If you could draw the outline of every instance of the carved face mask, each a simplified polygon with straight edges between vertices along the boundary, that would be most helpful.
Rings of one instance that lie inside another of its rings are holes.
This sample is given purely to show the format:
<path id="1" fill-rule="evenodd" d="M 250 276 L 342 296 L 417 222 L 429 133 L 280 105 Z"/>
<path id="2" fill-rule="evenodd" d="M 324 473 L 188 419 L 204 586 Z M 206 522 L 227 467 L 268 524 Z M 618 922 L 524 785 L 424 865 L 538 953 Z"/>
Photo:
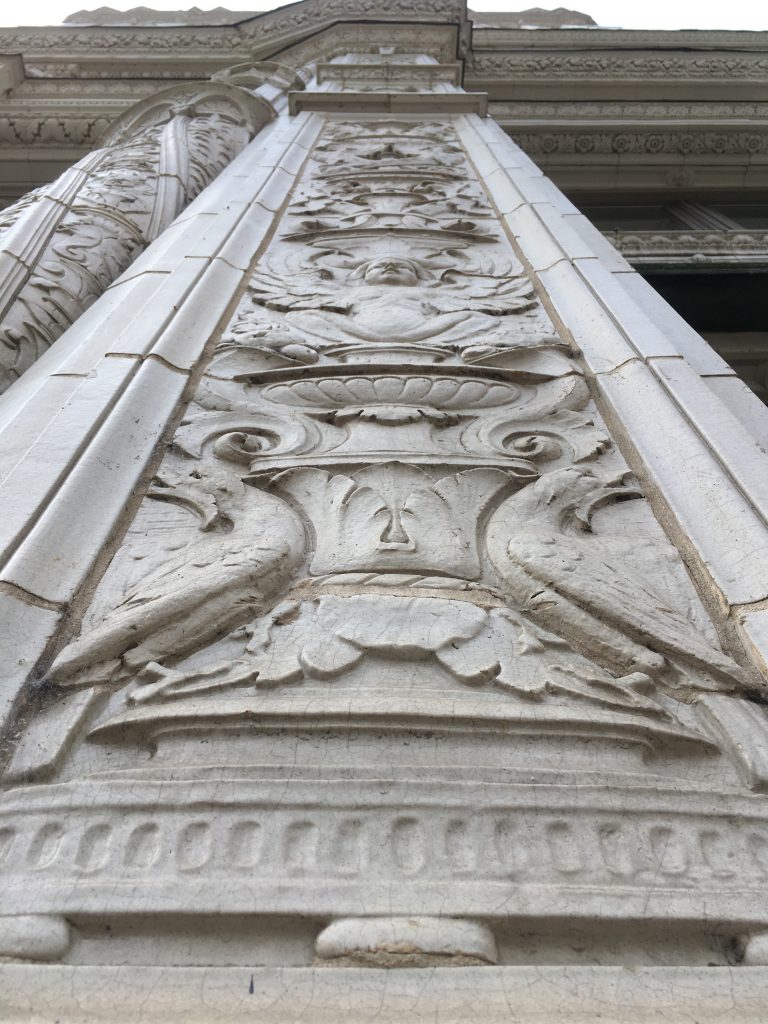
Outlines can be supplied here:
<path id="1" fill-rule="evenodd" d="M 373 285 L 406 286 L 410 287 L 418 285 L 421 280 L 427 279 L 425 272 L 412 261 L 393 258 L 381 258 L 362 265 L 352 276 L 352 278 L 362 278 L 366 284 Z"/>

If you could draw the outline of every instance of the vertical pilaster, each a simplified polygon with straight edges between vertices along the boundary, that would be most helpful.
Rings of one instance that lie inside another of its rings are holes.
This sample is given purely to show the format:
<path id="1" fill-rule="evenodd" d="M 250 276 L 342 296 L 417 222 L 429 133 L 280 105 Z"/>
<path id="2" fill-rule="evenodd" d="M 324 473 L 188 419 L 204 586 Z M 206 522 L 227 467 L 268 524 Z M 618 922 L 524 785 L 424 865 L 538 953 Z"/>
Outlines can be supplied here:
<path id="1" fill-rule="evenodd" d="M 179 970 L 214 959 L 222 933 L 239 937 L 226 956 L 307 971 L 458 966 L 489 970 L 522 962 L 530 934 L 546 957 L 562 957 L 575 927 L 592 963 L 613 954 L 632 967 L 662 959 L 726 965 L 738 939 L 752 964 L 763 956 L 768 835 L 765 694 L 758 644 L 765 590 L 767 492 L 759 475 L 765 455 L 698 374 L 709 351 L 647 295 L 627 265 L 495 124 L 484 117 L 486 97 L 459 89 L 456 67 L 418 55 L 352 54 L 318 66 L 318 90 L 291 90 L 287 110 L 209 185 L 6 396 L 6 499 L 0 591 L 8 622 L 27 632 L 6 688 L 9 788 L 0 803 L 5 828 L 24 855 L 0 876 L 0 939 L 5 956 L 108 960 L 103 934 L 120 935 L 122 962 L 140 963 L 134 923 L 165 942 Z M 182 161 L 171 146 L 165 173 L 183 177 Z M 247 67 L 232 77 L 253 85 Z"/>
<path id="2" fill-rule="evenodd" d="M 755 426 L 764 430 L 768 415 L 758 399 L 740 386 L 718 355 L 658 296 L 515 145 L 496 124 L 468 119 L 462 132 L 465 143 L 484 179 L 501 217 L 562 326 L 577 347 L 621 441 L 655 501 L 656 510 L 702 585 L 739 633 L 762 672 L 766 666 L 766 628 L 764 624 L 768 560 L 766 451 Z M 710 386 L 713 378 L 719 386 L 716 398 Z"/>
<path id="3" fill-rule="evenodd" d="M 271 230 L 275 215 L 288 194 L 315 131 L 309 114 L 295 120 L 277 120 L 257 138 L 185 212 L 4 397 L 1 410 L 3 455 L 0 485 L 4 510 L 0 591 L 7 627 L 1 630 L 10 668 L 4 679 L 4 714 L 10 710 L 20 687 L 55 632 L 106 543 L 118 526 L 173 414 L 210 335 L 236 293 L 248 265 Z"/>

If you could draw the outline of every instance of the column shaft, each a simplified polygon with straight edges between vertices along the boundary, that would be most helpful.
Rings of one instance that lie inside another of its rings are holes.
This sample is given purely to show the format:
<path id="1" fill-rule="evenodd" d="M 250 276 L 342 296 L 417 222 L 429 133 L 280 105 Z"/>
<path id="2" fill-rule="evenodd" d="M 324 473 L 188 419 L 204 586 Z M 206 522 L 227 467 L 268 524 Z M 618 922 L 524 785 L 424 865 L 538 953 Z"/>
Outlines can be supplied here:
<path id="1" fill-rule="evenodd" d="M 218 84 L 169 89 L 133 107 L 108 131 L 102 145 L 53 183 L 26 196 L 0 215 L 0 393 L 24 373 L 170 223 L 199 192 L 242 150 L 249 138 L 273 116 L 270 105 L 234 87 Z"/>

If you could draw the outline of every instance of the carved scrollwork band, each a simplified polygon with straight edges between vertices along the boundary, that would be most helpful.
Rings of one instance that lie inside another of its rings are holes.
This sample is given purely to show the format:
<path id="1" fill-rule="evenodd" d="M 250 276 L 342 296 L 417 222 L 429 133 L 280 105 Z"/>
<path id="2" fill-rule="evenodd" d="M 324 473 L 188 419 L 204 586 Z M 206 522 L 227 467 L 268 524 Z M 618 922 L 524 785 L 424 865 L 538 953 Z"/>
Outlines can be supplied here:
<path id="1" fill-rule="evenodd" d="M 290 781 L 261 782 L 257 796 L 248 780 L 229 782 L 227 804 L 220 803 L 221 783 L 136 781 L 119 788 L 94 782 L 79 784 L 64 807 L 61 792 L 45 786 L 32 800 L 13 801 L 14 826 L 0 834 L 0 866 L 16 883 L 13 910 L 26 909 L 24 879 L 34 878 L 34 888 L 61 911 L 98 910 L 108 898 L 117 912 L 133 909 L 132 888 L 137 885 L 158 911 L 175 909 L 173 900 L 190 899 L 200 908 L 241 912 L 244 882 L 264 913 L 285 912 L 314 893 L 317 913 L 335 913 L 349 901 L 355 912 L 408 912 L 414 898 L 440 912 L 497 914 L 499 899 L 509 900 L 511 913 L 529 913 L 532 898 L 538 908 L 577 898 L 583 907 L 599 886 L 600 899 L 611 901 L 613 915 L 631 917 L 644 902 L 674 900 L 691 912 L 699 890 L 705 892 L 712 916 L 725 916 L 736 907 L 747 919 L 753 913 L 768 875 L 768 823 L 741 798 L 726 806 L 712 799 L 682 816 L 668 797 L 638 792 L 615 797 L 585 786 L 576 803 L 570 789 L 538 786 L 535 796 L 521 786 L 509 786 L 493 807 L 483 807 L 485 786 L 444 782 L 436 797 L 435 781 L 427 772 L 422 782 L 381 792 L 381 784 L 367 779 L 304 784 L 300 803 L 292 803 Z M 184 807 L 190 787 L 197 806 Z"/>

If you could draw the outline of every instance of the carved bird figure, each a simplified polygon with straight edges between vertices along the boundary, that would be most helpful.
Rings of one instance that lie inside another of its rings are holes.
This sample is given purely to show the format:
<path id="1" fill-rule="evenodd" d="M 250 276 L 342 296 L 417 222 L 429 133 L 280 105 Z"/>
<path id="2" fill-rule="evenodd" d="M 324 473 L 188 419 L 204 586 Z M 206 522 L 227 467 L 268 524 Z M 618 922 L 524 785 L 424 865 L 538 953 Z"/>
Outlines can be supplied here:
<path id="1" fill-rule="evenodd" d="M 131 585 L 119 603 L 95 627 L 87 629 L 61 652 L 47 675 L 52 682 L 67 685 L 88 685 L 104 682 L 119 682 L 143 669 L 149 663 L 182 656 L 211 643 L 269 607 L 274 596 L 285 589 L 305 551 L 306 539 L 302 522 L 282 500 L 243 484 L 238 477 L 193 476 L 159 481 L 149 496 L 180 504 L 197 512 L 201 524 L 187 544 L 169 555 L 163 563 Z"/>
<path id="2" fill-rule="evenodd" d="M 591 513 L 608 502 L 641 495 L 623 484 L 622 478 L 603 480 L 587 469 L 571 467 L 551 472 L 512 496 L 494 513 L 487 530 L 487 551 L 502 580 L 502 588 L 516 607 L 533 622 L 566 640 L 581 654 L 613 673 L 643 672 L 679 690 L 757 691 L 761 684 L 700 634 L 693 621 L 675 606 L 680 602 L 668 588 L 671 553 L 653 541 L 591 533 Z"/>

